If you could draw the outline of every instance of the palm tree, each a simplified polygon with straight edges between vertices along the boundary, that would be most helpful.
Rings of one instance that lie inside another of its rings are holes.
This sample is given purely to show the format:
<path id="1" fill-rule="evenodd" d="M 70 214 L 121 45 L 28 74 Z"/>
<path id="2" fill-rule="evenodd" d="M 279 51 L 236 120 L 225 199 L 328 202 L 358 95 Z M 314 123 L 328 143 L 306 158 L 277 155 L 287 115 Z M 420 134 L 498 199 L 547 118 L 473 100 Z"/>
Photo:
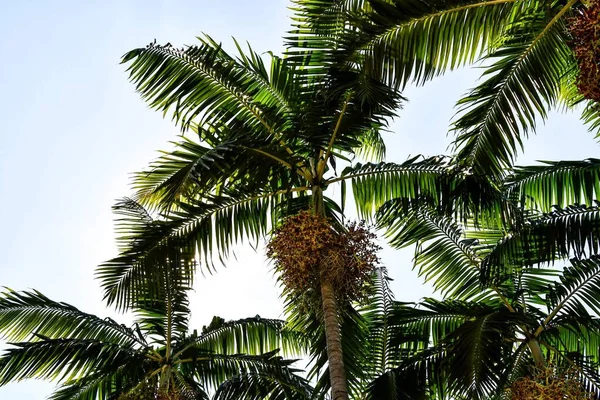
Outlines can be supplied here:
<path id="1" fill-rule="evenodd" d="M 444 165 L 437 158 L 422 160 L 414 158 L 400 164 L 389 163 L 363 164 L 355 162 L 355 156 L 370 156 L 380 160 L 386 150 L 379 134 L 400 104 L 400 94 L 365 74 L 360 65 L 350 64 L 339 67 L 332 62 L 337 43 L 322 42 L 319 50 L 305 51 L 300 44 L 307 40 L 320 41 L 319 36 L 301 27 L 291 35 L 298 44 L 282 58 L 269 53 L 270 66 L 250 48 L 244 52 L 236 42 L 239 54 L 235 58 L 209 37 L 199 38 L 199 45 L 176 49 L 169 44 L 162 46 L 153 43 L 146 47 L 132 50 L 122 58 L 129 65 L 130 77 L 145 100 L 154 108 L 169 113 L 184 132 L 195 134 L 183 137 L 174 151 L 166 153 L 135 179 L 136 199 L 161 215 L 157 218 L 140 223 L 135 231 L 124 239 L 121 255 L 99 267 L 98 272 L 108 303 L 124 308 L 129 307 L 139 291 L 153 285 L 153 275 L 167 253 L 180 260 L 180 267 L 189 272 L 195 268 L 197 254 L 207 269 L 213 269 L 213 259 L 226 257 L 232 244 L 248 239 L 257 240 L 267 234 L 286 216 L 308 209 L 317 216 L 329 218 L 329 223 L 341 230 L 347 184 L 352 183 L 356 200 L 363 213 L 368 214 L 377 206 L 394 197 L 421 197 L 434 204 L 450 193 L 439 191 L 439 177 L 443 176 L 448 187 L 453 185 Z M 346 369 L 353 361 L 343 356 L 339 323 L 341 306 L 331 282 L 321 279 L 316 290 L 319 294 L 333 400 L 347 399 Z M 340 184 L 342 200 L 340 205 L 324 195 L 332 184 Z M 337 162 L 351 163 L 338 175 Z"/>
<path id="2" fill-rule="evenodd" d="M 536 121 L 545 118 L 549 110 L 558 106 L 566 108 L 583 107 L 582 118 L 595 132 L 600 125 L 600 112 L 594 92 L 598 92 L 596 44 L 599 38 L 594 30 L 600 5 L 597 1 L 573 0 L 541 1 L 509 0 L 462 0 L 454 1 L 432 0 L 419 1 L 371 0 L 295 0 L 299 7 L 305 10 L 305 23 L 321 40 L 303 41 L 304 49 L 318 48 L 322 41 L 333 40 L 340 43 L 334 62 L 341 65 L 354 62 L 363 63 L 366 75 L 375 77 L 394 87 L 402 88 L 409 82 L 420 84 L 447 71 L 477 61 L 485 66 L 481 83 L 458 102 L 459 112 L 452 126 L 456 134 L 455 153 L 465 168 L 479 175 L 501 176 L 506 168 L 511 167 L 525 137 L 535 130 Z"/>
<path id="3" fill-rule="evenodd" d="M 279 348 L 286 354 L 302 354 L 305 345 L 301 335 L 284 329 L 285 321 L 255 317 L 227 322 L 217 317 L 199 333 L 188 331 L 189 303 L 187 295 L 189 280 L 173 259 L 152 278 L 154 283 L 145 293 L 140 290 L 132 306 L 135 318 L 133 326 L 128 327 L 112 320 L 85 313 L 68 304 L 54 301 L 35 291 L 16 292 L 8 290 L 0 295 L 0 333 L 4 339 L 14 342 L 0 357 L 0 385 L 13 381 L 31 378 L 47 379 L 60 382 L 58 389 L 51 395 L 51 399 L 95 400 L 102 399 L 209 399 L 213 393 L 215 399 L 310 399 L 312 389 L 305 379 L 296 374 L 291 362 L 277 355 Z M 128 202 L 131 215 L 144 212 L 134 202 Z"/>
<path id="4" fill-rule="evenodd" d="M 385 268 L 379 268 L 374 275 L 372 287 L 367 304 L 358 310 L 364 321 L 365 330 L 363 343 L 365 347 L 363 351 L 364 359 L 363 373 L 354 398 L 367 400 L 436 398 L 442 391 L 445 386 L 444 382 L 435 382 L 431 379 L 425 379 L 414 371 L 403 371 L 405 380 L 400 383 L 397 378 L 397 369 L 406 364 L 406 360 L 421 354 L 430 345 L 431 337 L 415 331 L 412 327 L 407 327 L 406 320 L 398 318 L 398 314 L 411 306 L 406 303 L 396 301 L 389 285 L 390 279 Z"/>
<path id="5" fill-rule="evenodd" d="M 410 307 L 391 318 L 397 324 L 431 339 L 434 346 L 404 360 L 396 370 L 396 383 L 400 385 L 415 379 L 413 374 L 420 372 L 422 380 L 435 379 L 448 381 L 448 391 L 466 394 L 467 398 L 489 398 L 523 374 L 530 374 L 534 366 L 545 368 L 548 360 L 577 369 L 588 390 L 600 395 L 599 353 L 600 325 L 600 257 L 600 210 L 596 204 L 600 167 L 599 160 L 549 162 L 535 167 L 517 167 L 500 185 L 504 206 L 498 209 L 509 210 L 509 218 L 483 214 L 474 222 L 472 215 L 458 214 L 458 219 L 433 207 L 412 207 L 407 199 L 392 200 L 380 208 L 378 217 L 381 225 L 386 227 L 392 246 L 401 247 L 418 244 L 414 262 L 419 271 L 448 300 L 438 301 L 429 298 L 421 304 L 421 310 Z M 570 266 L 562 268 L 555 265 L 568 259 Z M 430 372 L 437 370 L 443 371 L 442 378 Z"/>
<path id="6" fill-rule="evenodd" d="M 2 294 L 0 310 L 3 337 L 12 341 L 16 340 L 0 358 L 0 384 L 6 384 L 12 381 L 33 378 L 59 381 L 62 385 L 51 395 L 50 399 L 143 399 L 147 398 L 182 399 L 208 399 L 212 391 L 215 399 L 310 399 L 311 388 L 305 380 L 296 374 L 289 361 L 277 356 L 277 346 L 295 347 L 297 340 L 290 340 L 282 331 L 284 321 L 256 317 L 226 322 L 216 316 L 201 334 L 189 333 L 182 323 L 187 322 L 181 307 L 173 313 L 177 322 L 167 320 L 166 309 L 152 308 L 137 310 L 138 317 L 133 327 L 127 327 L 110 319 L 104 319 L 85 313 L 70 305 L 54 301 L 37 292 L 17 292 L 9 291 Z"/>

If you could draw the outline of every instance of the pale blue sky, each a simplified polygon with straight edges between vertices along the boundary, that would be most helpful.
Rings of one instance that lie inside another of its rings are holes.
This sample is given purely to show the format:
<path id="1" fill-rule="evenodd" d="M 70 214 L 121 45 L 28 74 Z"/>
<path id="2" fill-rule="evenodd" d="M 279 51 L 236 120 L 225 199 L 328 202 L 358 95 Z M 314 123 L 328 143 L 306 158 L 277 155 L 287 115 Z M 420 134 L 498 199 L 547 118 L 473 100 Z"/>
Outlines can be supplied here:
<path id="1" fill-rule="evenodd" d="M 106 315 L 93 274 L 96 265 L 116 254 L 110 208 L 114 200 L 128 194 L 128 174 L 144 167 L 178 133 L 178 129 L 144 104 L 135 93 L 119 60 L 124 52 L 157 39 L 158 43 L 191 44 L 202 31 L 231 47 L 230 36 L 249 41 L 257 51 L 281 51 L 283 35 L 288 25 L 286 2 L 281 0 L 183 1 L 13 1 L 3 0 L 0 15 L 0 207 L 2 211 L 0 285 L 18 289 L 36 288 L 54 299 L 68 302 L 86 311 Z M 263 256 L 244 248 L 239 258 L 213 276 L 199 279 L 193 299 L 193 324 L 201 328 L 215 313 L 229 319 L 258 314 L 271 317 L 282 316 L 275 285 Z M 446 133 L 454 103 L 478 77 L 478 71 L 464 70 L 435 81 L 423 88 L 409 88 L 406 93 L 410 100 L 388 138 L 388 160 L 402 161 L 412 154 L 443 154 L 450 140 Z M 538 159 L 576 159 L 600 156 L 597 146 L 575 115 L 553 115 L 528 146 L 522 163 Z M 385 250 L 384 259 L 393 278 L 397 299 L 416 300 L 429 293 L 410 269 L 411 253 Z M 42 399 L 50 394 L 53 385 L 28 381 L 0 388 L 0 399 Z"/>

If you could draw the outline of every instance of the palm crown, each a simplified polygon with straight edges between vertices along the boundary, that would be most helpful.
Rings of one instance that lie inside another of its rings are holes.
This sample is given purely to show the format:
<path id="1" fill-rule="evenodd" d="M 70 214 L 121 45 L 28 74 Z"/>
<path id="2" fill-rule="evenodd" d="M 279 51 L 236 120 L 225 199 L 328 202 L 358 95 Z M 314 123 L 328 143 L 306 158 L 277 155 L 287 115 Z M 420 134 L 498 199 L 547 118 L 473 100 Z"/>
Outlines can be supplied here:
<path id="1" fill-rule="evenodd" d="M 503 175 L 505 167 L 510 167 L 527 134 L 535 130 L 536 119 L 545 118 L 549 110 L 560 105 L 570 108 L 581 105 L 583 119 L 592 130 L 597 130 L 599 113 L 595 100 L 583 96 L 596 87 L 582 88 L 582 80 L 586 79 L 586 63 L 581 58 L 582 53 L 593 56 L 596 37 L 592 35 L 586 47 L 573 28 L 582 19 L 594 20 L 590 15 L 597 15 L 598 2 L 577 0 L 537 1 L 511 0 L 405 1 L 383 0 L 329 0 L 307 1 L 298 0 L 299 6 L 307 10 L 307 22 L 321 39 L 342 41 L 335 61 L 341 64 L 358 61 L 364 65 L 365 73 L 374 76 L 395 87 L 403 87 L 410 82 L 422 83 L 441 73 L 477 61 L 485 66 L 482 82 L 458 102 L 459 111 L 453 127 L 457 135 L 454 143 L 457 156 L 465 166 L 478 174 Z M 319 48 L 320 41 L 306 41 L 302 44 L 306 49 Z"/>
<path id="2" fill-rule="evenodd" d="M 587 389 L 597 395 L 600 391 L 600 377 L 597 371 L 598 355 L 598 306 L 600 270 L 598 255 L 600 226 L 599 211 L 594 203 L 597 193 L 598 160 L 550 162 L 534 167 L 517 167 L 500 183 L 498 199 L 506 205 L 495 209 L 509 210 L 503 218 L 483 217 L 476 221 L 461 214 L 458 220 L 431 207 L 413 207 L 403 199 L 391 200 L 380 208 L 378 217 L 393 246 L 400 247 L 418 243 L 414 261 L 419 273 L 448 299 L 441 301 L 428 299 L 422 303 L 422 311 L 406 308 L 397 318 L 406 318 L 406 327 L 430 336 L 435 347 L 424 350 L 421 355 L 409 358 L 397 370 L 398 382 L 414 378 L 409 374 L 421 370 L 423 380 L 430 379 L 425 371 L 435 370 L 444 371 L 441 379 L 448 382 L 447 391 L 478 398 L 501 394 L 503 388 L 524 374 L 530 374 L 534 366 L 545 366 L 548 361 L 576 368 Z M 570 259 L 569 266 L 562 268 L 554 265 Z"/>
<path id="3" fill-rule="evenodd" d="M 200 334 L 188 332 L 188 319 L 187 280 L 175 269 L 165 269 L 152 294 L 139 295 L 133 307 L 135 322 L 132 327 L 85 313 L 70 305 L 51 300 L 38 292 L 4 292 L 0 298 L 0 332 L 6 340 L 15 341 L 0 358 L 0 384 L 27 378 L 56 379 L 62 385 L 51 395 L 51 399 L 137 399 L 144 398 L 187 399 L 300 399 L 309 398 L 312 389 L 304 378 L 297 375 L 290 362 L 277 355 L 280 348 L 287 354 L 301 354 L 304 347 L 302 336 L 284 329 L 284 321 L 256 317 L 227 322 L 217 317 Z"/>
<path id="4" fill-rule="evenodd" d="M 154 284 L 152 277 L 159 264 L 155 261 L 168 257 L 178 260 L 180 267 L 189 272 L 196 267 L 196 253 L 200 254 L 205 266 L 210 268 L 215 255 L 224 256 L 232 243 L 249 238 L 257 239 L 268 233 L 284 216 L 310 209 L 317 215 L 327 216 L 332 224 L 340 227 L 347 182 L 352 184 L 359 205 L 366 215 L 376 206 L 395 196 L 424 198 L 433 203 L 450 193 L 439 193 L 436 178 L 446 175 L 445 166 L 436 159 L 411 159 L 404 163 L 354 164 L 337 174 L 338 161 L 352 162 L 356 155 L 381 157 L 385 151 L 380 134 L 402 99 L 398 92 L 365 73 L 357 64 L 338 65 L 335 61 L 336 43 L 324 43 L 320 51 L 305 51 L 301 44 L 307 37 L 318 40 L 318 36 L 301 30 L 293 33 L 298 46 L 291 47 L 284 59 L 269 53 L 270 65 L 251 49 L 244 51 L 238 46 L 238 57 L 231 56 L 217 43 L 208 37 L 200 38 L 200 45 L 179 49 L 154 44 L 127 53 L 122 60 L 129 65 L 130 77 L 146 101 L 155 108 L 170 113 L 185 132 L 192 130 L 197 138 L 184 137 L 172 152 L 166 153 L 135 179 L 136 199 L 161 213 L 161 218 L 138 219 L 136 230 L 124 238 L 120 256 L 99 267 L 98 272 L 108 303 L 129 307 L 139 291 Z M 319 282 L 323 306 L 336 311 L 335 296 L 328 282 Z M 338 205 L 323 194 L 334 182 L 341 184 L 342 202 Z M 340 347 L 329 342 L 327 352 Z M 337 330 L 337 323 L 331 319 L 330 328 Z M 341 350 L 333 356 L 341 363 Z M 126 212 L 126 207 L 117 204 L 117 209 Z"/>

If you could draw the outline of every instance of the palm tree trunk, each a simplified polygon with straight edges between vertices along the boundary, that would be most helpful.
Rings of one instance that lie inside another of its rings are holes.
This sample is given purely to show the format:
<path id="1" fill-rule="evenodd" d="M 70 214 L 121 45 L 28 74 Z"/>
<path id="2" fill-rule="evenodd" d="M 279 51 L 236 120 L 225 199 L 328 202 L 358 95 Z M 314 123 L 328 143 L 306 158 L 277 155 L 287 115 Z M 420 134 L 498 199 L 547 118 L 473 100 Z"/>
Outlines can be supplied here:
<path id="1" fill-rule="evenodd" d="M 348 400 L 348 394 L 343 357 L 340 328 L 338 320 L 337 303 L 333 287 L 327 282 L 321 281 L 321 289 L 322 303 L 324 318 L 324 323 L 330 379 L 333 400 Z"/>
<path id="2" fill-rule="evenodd" d="M 324 326 L 331 388 L 332 400 L 348 400 L 348 393 L 345 368 L 344 366 L 340 327 L 338 315 L 338 307 L 334 290 L 331 284 L 321 277 L 321 290 L 322 306 L 324 318 Z M 324 216 L 324 211 L 323 192 L 321 187 L 317 186 L 313 186 L 312 190 L 313 200 L 313 212 L 317 215 Z"/>
<path id="3" fill-rule="evenodd" d="M 535 339 L 530 339 L 527 344 L 530 350 L 535 363 L 537 367 L 542 368 L 546 368 L 547 364 L 540 346 L 539 342 Z"/>

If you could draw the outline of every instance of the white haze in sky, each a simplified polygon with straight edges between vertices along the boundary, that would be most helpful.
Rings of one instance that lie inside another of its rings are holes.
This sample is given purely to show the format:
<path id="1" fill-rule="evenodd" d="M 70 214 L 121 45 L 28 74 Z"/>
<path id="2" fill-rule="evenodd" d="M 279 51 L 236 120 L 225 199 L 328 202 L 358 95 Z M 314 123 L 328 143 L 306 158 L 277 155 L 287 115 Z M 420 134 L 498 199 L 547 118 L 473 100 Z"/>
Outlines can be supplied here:
<path id="1" fill-rule="evenodd" d="M 289 25 L 287 4 L 284 0 L 178 1 L 134 1 L 0 0 L 0 178 L 1 242 L 0 285 L 17 290 L 35 288 L 53 299 L 70 303 L 87 312 L 113 317 L 124 323 L 130 323 L 129 317 L 117 315 L 103 306 L 100 290 L 93 276 L 95 266 L 116 255 L 111 210 L 114 200 L 129 194 L 129 173 L 143 169 L 180 131 L 159 113 L 149 109 L 134 90 L 119 59 L 127 51 L 155 40 L 179 46 L 194 43 L 196 37 L 205 31 L 232 51 L 231 35 L 242 41 L 248 40 L 258 52 L 282 52 L 282 37 Z M 283 317 L 278 288 L 262 253 L 243 247 L 237 257 L 213 276 L 199 277 L 192 299 L 192 328 L 201 328 L 214 314 L 229 319 L 258 315 L 265 317 Z M 423 88 L 408 88 L 405 95 L 410 99 L 387 135 L 388 161 L 400 162 L 415 154 L 433 155 L 444 154 L 452 138 L 446 135 L 456 99 L 477 81 L 479 70 L 462 70 L 431 82 Z M 539 159 L 578 159 L 600 156 L 597 145 L 575 115 L 553 115 L 526 145 L 526 155 L 518 160 L 527 164 Z M 386 249 L 381 256 L 391 275 L 397 300 L 416 301 L 431 294 L 411 268 L 412 250 L 399 252 Z M 0 400 L 46 398 L 52 391 L 53 384 L 28 381 L 0 387 Z"/>

